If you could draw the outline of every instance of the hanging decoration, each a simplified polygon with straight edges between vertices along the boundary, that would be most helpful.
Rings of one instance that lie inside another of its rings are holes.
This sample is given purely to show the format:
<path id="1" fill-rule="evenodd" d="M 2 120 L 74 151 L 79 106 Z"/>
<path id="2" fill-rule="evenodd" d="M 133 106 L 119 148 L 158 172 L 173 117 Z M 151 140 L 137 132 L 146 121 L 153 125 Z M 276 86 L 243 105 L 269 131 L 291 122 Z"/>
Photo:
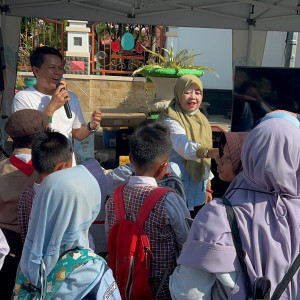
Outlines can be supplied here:
<path id="1" fill-rule="evenodd" d="M 123 36 L 121 40 L 121 45 L 124 50 L 132 50 L 134 47 L 134 38 L 132 34 L 128 32 L 126 32 Z"/>

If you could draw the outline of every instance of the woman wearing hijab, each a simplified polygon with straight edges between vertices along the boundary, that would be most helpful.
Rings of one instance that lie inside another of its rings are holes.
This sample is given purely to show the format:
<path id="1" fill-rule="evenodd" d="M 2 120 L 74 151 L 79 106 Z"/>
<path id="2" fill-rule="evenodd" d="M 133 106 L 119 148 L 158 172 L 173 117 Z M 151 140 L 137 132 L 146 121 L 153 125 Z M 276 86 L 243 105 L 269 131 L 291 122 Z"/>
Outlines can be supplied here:
<path id="1" fill-rule="evenodd" d="M 300 204 L 299 198 L 300 186 L 300 132 L 298 127 L 287 119 L 269 119 L 261 123 L 250 132 L 243 146 L 242 153 L 242 160 L 243 170 L 233 180 L 224 197 L 229 199 L 235 214 L 243 248 L 245 253 L 244 261 L 246 265 L 251 287 L 254 291 L 258 278 L 266 275 L 271 281 L 271 295 L 299 253 L 300 245 L 300 230 L 299 226 Z M 246 281 L 233 244 L 232 235 L 225 208 L 221 199 L 214 199 L 199 212 L 194 221 L 186 243 L 178 260 L 179 265 L 175 270 L 170 280 L 170 288 L 173 299 L 247 299 Z M 297 272 L 279 299 L 299 299 L 300 277 Z"/>
<path id="2" fill-rule="evenodd" d="M 203 86 L 201 80 L 197 77 L 193 75 L 184 75 L 177 80 L 174 90 L 174 97 L 168 108 L 158 116 L 170 129 L 173 148 L 170 159 L 170 161 L 178 164 L 181 172 L 181 177 L 185 190 L 189 209 L 195 214 L 205 202 L 206 198 L 206 187 L 210 172 L 210 166 L 211 158 L 215 158 L 219 150 L 212 148 L 212 132 L 211 127 L 206 117 L 200 112 L 199 108 L 201 104 L 203 96 Z"/>
<path id="3" fill-rule="evenodd" d="M 22 283 L 29 281 L 31 286 L 37 287 L 40 291 L 42 298 L 51 295 L 51 299 L 121 299 L 116 283 L 110 270 L 103 259 L 99 257 L 89 248 L 88 231 L 99 212 L 101 204 L 101 193 L 99 185 L 95 177 L 90 173 L 86 167 L 80 165 L 75 167 L 50 174 L 42 183 L 34 201 L 27 234 L 21 259 L 19 272 L 17 276 L 15 290 L 17 298 L 21 299 L 24 291 L 21 287 Z M 58 266 L 57 262 L 65 259 L 68 253 L 77 262 L 73 264 L 74 270 L 67 276 L 67 266 L 63 265 L 60 271 L 54 274 L 52 270 Z M 55 293 L 55 286 L 59 280 L 64 280 Z M 79 262 L 85 256 L 92 258 L 85 262 Z M 84 255 L 81 254 L 85 250 Z"/>

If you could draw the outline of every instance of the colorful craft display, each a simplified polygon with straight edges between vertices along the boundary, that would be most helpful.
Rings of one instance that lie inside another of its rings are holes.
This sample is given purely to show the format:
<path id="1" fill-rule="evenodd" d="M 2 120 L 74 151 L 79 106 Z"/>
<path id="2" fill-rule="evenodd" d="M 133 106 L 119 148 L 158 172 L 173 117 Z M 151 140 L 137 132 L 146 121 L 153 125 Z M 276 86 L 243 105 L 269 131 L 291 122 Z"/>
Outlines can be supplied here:
<path id="1" fill-rule="evenodd" d="M 111 43 L 111 47 L 112 51 L 117 52 L 119 51 L 121 47 L 119 42 L 117 41 Z"/>
<path id="2" fill-rule="evenodd" d="M 135 43 L 135 41 L 134 37 L 131 33 L 127 32 L 122 36 L 121 43 L 118 41 L 111 42 L 111 50 L 114 52 L 119 52 L 121 48 L 125 51 L 131 51 L 133 48 L 137 54 L 141 54 L 144 53 L 144 49 L 143 48 L 142 43 L 139 42 Z M 101 55 L 100 58 L 105 58 L 105 56 Z"/>
<path id="3" fill-rule="evenodd" d="M 135 42 L 134 39 L 133 35 L 130 33 L 128 32 L 124 34 L 121 40 L 121 45 L 124 50 L 132 50 L 134 47 Z"/>
<path id="4" fill-rule="evenodd" d="M 140 43 L 136 43 L 135 49 L 136 51 L 136 53 L 141 54 L 145 51 L 144 50 L 141 44 Z"/>

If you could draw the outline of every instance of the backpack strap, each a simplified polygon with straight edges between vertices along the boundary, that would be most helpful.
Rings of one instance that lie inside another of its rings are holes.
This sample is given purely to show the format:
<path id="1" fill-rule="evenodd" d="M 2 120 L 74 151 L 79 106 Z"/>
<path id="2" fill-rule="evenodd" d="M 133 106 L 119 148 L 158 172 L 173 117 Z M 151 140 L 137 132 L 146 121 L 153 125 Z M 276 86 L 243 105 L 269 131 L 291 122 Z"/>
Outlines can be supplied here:
<path id="1" fill-rule="evenodd" d="M 235 215 L 233 209 L 229 200 L 225 198 L 221 198 L 226 208 L 227 217 L 230 225 L 233 240 L 242 269 L 246 277 L 247 284 L 248 290 L 248 299 L 249 295 L 253 300 L 253 294 L 251 289 L 249 276 L 248 274 L 246 265 L 244 261 L 245 253 L 243 249 L 239 232 Z M 282 294 L 287 287 L 290 282 L 298 269 L 299 269 L 300 265 L 300 253 L 297 257 L 286 273 L 281 281 L 277 286 L 270 300 L 279 300 Z"/>
<path id="2" fill-rule="evenodd" d="M 106 264 L 106 261 L 101 257 L 96 254 L 91 250 L 86 248 L 81 249 L 73 249 L 66 251 L 64 255 L 61 256 L 55 266 L 52 270 L 47 277 L 47 288 L 51 287 L 51 291 L 47 291 L 46 295 L 46 299 L 53 299 L 55 294 L 61 286 L 65 279 L 76 269 L 91 260 L 98 259 L 102 261 Z"/>
<path id="3" fill-rule="evenodd" d="M 156 187 L 158 188 L 153 189 L 149 194 L 144 200 L 142 205 L 137 216 L 136 221 L 142 228 L 144 224 L 151 211 L 159 200 L 168 192 L 170 192 L 170 190 L 160 187 Z"/>
<path id="4" fill-rule="evenodd" d="M 237 254 L 239 261 L 246 279 L 246 283 L 248 291 L 248 298 L 254 299 L 253 298 L 253 294 L 252 289 L 250 285 L 250 279 L 247 271 L 247 267 L 244 260 L 245 256 L 245 252 L 242 246 L 241 238 L 240 236 L 238 227 L 237 222 L 234 211 L 231 204 L 229 200 L 225 198 L 221 198 L 226 209 L 227 217 L 231 230 L 233 241 Z"/>
<path id="5" fill-rule="evenodd" d="M 123 185 L 119 185 L 116 189 L 114 193 L 114 202 L 117 219 L 117 222 L 121 221 L 121 220 L 126 218 L 125 205 L 124 207 L 123 196 L 123 192 L 125 185 L 124 183 Z"/>
<path id="6" fill-rule="evenodd" d="M 280 299 L 281 296 L 284 291 L 287 287 L 294 275 L 300 266 L 300 255 L 299 253 L 297 257 L 286 273 L 281 281 L 277 286 L 271 298 L 271 300 L 276 300 Z"/>

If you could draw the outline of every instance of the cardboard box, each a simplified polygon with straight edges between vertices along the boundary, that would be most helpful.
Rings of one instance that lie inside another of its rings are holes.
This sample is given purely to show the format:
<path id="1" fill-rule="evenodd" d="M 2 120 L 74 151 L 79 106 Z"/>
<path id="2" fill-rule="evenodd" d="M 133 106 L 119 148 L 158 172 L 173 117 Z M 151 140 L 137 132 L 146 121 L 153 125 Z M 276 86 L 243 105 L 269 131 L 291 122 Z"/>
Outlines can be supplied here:
<path id="1" fill-rule="evenodd" d="M 123 165 L 129 163 L 130 163 L 130 161 L 129 156 L 119 156 L 119 165 Z"/>
<path id="2" fill-rule="evenodd" d="M 146 114 L 142 113 L 120 113 L 102 112 L 102 116 L 101 127 L 135 127 L 141 123 L 141 122 L 147 118 Z"/>

